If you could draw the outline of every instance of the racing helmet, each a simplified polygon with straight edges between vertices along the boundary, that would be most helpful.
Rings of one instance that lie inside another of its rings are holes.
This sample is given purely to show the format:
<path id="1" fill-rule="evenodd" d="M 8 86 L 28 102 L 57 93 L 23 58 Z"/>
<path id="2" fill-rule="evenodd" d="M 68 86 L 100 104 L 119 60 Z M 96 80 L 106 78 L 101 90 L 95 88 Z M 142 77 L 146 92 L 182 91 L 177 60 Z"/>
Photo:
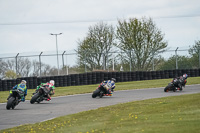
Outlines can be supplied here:
<path id="1" fill-rule="evenodd" d="M 188 75 L 187 74 L 183 74 L 183 78 L 187 79 Z"/>
<path id="2" fill-rule="evenodd" d="M 26 84 L 26 81 L 24 80 L 21 81 L 22 84 Z"/>
<path id="3" fill-rule="evenodd" d="M 55 83 L 55 81 L 54 80 L 50 80 L 49 84 L 50 83 L 54 85 Z"/>
<path id="4" fill-rule="evenodd" d="M 111 82 L 112 81 L 116 82 L 116 79 L 115 78 L 111 78 Z"/>

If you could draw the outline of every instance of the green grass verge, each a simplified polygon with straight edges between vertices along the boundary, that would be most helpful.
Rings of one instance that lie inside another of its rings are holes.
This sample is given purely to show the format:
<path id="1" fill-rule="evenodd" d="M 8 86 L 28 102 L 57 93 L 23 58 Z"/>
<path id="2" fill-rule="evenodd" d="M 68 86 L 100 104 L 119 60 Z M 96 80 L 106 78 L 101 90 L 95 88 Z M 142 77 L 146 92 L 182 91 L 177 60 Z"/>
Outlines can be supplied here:
<path id="1" fill-rule="evenodd" d="M 200 93 L 196 94 L 193 94 L 177 96 L 153 99 L 140 101 L 136 101 L 127 103 L 104 107 L 97 109 L 83 112 L 71 115 L 60 117 L 40 123 L 24 125 L 10 129 L 0 131 L 2 133 L 11 133 L 9 132 L 23 133 L 84 133 L 145 133 L 200 133 L 200 127 Z"/>
<path id="2" fill-rule="evenodd" d="M 116 83 L 116 86 L 115 91 L 120 90 L 138 89 L 149 88 L 163 87 L 167 86 L 169 82 L 171 82 L 172 79 L 161 79 L 157 80 L 148 80 L 138 81 L 124 82 L 120 82 Z M 98 85 L 99 84 L 96 84 L 92 85 L 86 85 L 78 86 L 60 87 L 56 87 L 56 91 L 54 97 L 57 96 L 73 95 L 76 94 L 90 93 L 94 91 Z M 196 84 L 200 84 L 200 77 L 189 77 L 187 81 L 187 85 Z M 0 103 L 5 102 L 7 102 L 7 98 L 9 94 L 9 91 L 1 91 L 0 94 Z M 36 90 L 33 89 L 28 89 L 28 94 L 26 98 L 26 99 L 30 100 L 31 98 L 32 93 Z"/>

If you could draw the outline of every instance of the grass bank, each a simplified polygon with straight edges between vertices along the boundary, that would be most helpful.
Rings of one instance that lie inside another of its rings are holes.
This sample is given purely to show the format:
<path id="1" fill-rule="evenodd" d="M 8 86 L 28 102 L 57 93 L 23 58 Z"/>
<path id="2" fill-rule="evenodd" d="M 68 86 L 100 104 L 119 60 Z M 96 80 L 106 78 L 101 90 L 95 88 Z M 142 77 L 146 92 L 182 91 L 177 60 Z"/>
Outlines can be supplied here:
<path id="1" fill-rule="evenodd" d="M 120 90 L 138 89 L 149 88 L 163 87 L 167 86 L 168 83 L 171 82 L 172 79 L 161 79 L 157 80 L 150 80 L 136 81 L 124 82 L 120 82 L 116 83 L 116 87 L 115 91 Z M 60 87 L 56 87 L 56 91 L 54 96 L 53 97 L 59 96 L 72 95 L 77 94 L 90 93 L 94 91 L 98 85 L 99 84 L 95 84 L 93 85 L 86 85 L 78 86 Z M 187 85 L 196 84 L 200 84 L 200 77 L 190 77 L 186 80 L 188 81 L 186 86 L 187 88 Z M 0 91 L 0 103 L 7 102 L 7 98 L 9 94 L 9 91 Z M 26 98 L 28 100 L 32 99 L 31 98 L 32 93 L 36 90 L 33 89 L 28 89 L 28 94 Z"/>
<path id="2" fill-rule="evenodd" d="M 10 129 L 0 131 L 2 133 L 8 133 L 12 132 L 21 133 L 58 133 L 157 133 L 190 133 L 200 133 L 200 127 L 199 125 L 200 121 L 200 93 L 196 94 L 193 94 L 177 96 L 161 98 L 140 101 L 136 101 L 107 107 L 103 107 L 98 109 L 87 111 L 75 114 L 56 118 L 52 120 L 34 124 L 30 124 L 17 127 Z"/>

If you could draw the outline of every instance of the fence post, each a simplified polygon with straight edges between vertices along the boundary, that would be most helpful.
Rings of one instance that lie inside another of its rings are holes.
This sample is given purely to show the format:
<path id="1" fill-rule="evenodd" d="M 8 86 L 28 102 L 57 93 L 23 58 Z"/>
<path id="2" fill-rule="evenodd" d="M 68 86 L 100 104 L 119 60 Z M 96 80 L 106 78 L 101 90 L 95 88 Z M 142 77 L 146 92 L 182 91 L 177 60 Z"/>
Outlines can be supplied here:
<path id="1" fill-rule="evenodd" d="M 199 69 L 200 67 L 200 47 L 198 48 L 199 52 Z"/>
<path id="2" fill-rule="evenodd" d="M 39 56 L 40 68 L 40 78 L 41 76 L 41 56 L 43 52 L 41 52 Z"/>
<path id="3" fill-rule="evenodd" d="M 178 69 L 178 65 L 177 56 L 177 51 L 179 47 L 177 47 L 175 51 L 176 59 L 176 69 Z"/>
<path id="4" fill-rule="evenodd" d="M 18 53 L 15 58 L 16 58 L 16 75 L 18 78 L 18 69 L 17 64 L 18 66 L 17 59 L 18 56 L 20 54 Z"/>

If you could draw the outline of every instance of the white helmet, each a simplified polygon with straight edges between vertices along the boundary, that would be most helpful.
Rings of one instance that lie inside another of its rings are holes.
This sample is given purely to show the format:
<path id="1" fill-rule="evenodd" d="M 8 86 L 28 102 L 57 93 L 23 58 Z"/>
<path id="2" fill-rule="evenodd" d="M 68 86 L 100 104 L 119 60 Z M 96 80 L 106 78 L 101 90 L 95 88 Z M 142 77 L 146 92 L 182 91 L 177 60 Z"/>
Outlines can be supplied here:
<path id="1" fill-rule="evenodd" d="M 54 80 L 50 80 L 50 83 L 54 85 L 55 83 L 55 81 Z"/>
<path id="2" fill-rule="evenodd" d="M 26 82 L 27 81 L 23 80 L 20 82 L 26 84 Z"/>

